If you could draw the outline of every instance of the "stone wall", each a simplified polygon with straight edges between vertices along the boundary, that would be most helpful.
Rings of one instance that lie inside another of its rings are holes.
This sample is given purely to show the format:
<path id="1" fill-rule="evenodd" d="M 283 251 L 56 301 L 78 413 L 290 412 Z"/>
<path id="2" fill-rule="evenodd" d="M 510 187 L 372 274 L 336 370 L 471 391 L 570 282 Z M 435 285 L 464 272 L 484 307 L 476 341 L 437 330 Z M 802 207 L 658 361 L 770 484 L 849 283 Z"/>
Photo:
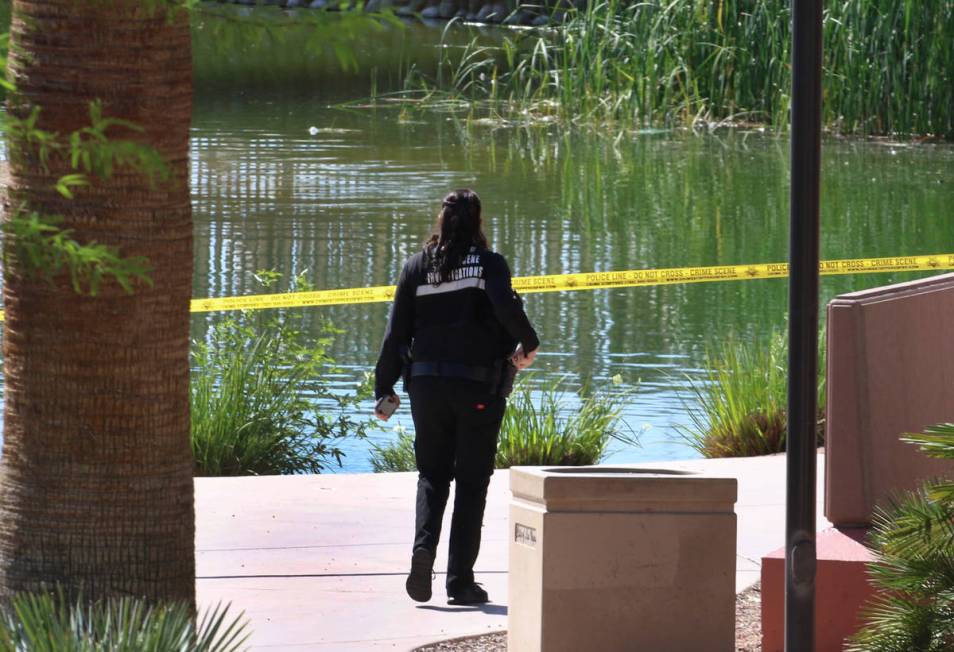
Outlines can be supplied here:
<path id="1" fill-rule="evenodd" d="M 356 0 L 364 3 L 364 8 L 369 11 L 389 8 L 399 15 L 418 15 L 427 19 L 447 19 L 456 18 L 476 22 L 542 26 L 554 21 L 562 20 L 563 10 L 570 6 L 585 4 L 585 0 Z M 274 5 L 290 8 L 310 8 L 315 9 L 334 8 L 340 5 L 341 0 L 264 0 L 265 4 Z M 259 4 L 261 0 L 224 0 L 235 4 L 252 5 Z"/>

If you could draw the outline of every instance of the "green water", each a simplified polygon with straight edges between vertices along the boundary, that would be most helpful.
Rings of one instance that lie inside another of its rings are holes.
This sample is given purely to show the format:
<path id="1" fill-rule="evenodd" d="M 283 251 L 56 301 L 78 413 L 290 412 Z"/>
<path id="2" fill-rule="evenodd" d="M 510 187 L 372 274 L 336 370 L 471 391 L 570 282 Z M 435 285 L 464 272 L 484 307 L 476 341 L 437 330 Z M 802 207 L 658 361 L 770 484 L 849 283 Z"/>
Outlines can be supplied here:
<path id="1" fill-rule="evenodd" d="M 405 258 L 417 250 L 430 229 L 443 193 L 466 185 L 481 194 L 491 245 L 507 257 L 515 275 L 786 261 L 788 230 L 788 147 L 786 138 L 746 131 L 693 136 L 679 133 L 614 134 L 570 133 L 553 127 L 534 130 L 468 125 L 449 113 L 403 111 L 399 108 L 345 109 L 332 105 L 392 87 L 406 65 L 432 66 L 441 31 L 419 27 L 403 33 L 387 32 L 361 45 L 361 70 L 343 73 L 332 58 L 297 49 L 290 43 L 264 43 L 222 55 L 199 37 L 193 140 L 193 184 L 196 230 L 195 297 L 258 293 L 252 272 L 266 267 L 291 275 L 302 273 L 319 289 L 392 284 Z M 543 341 L 536 380 L 566 373 L 571 381 L 602 385 L 619 373 L 627 388 L 638 388 L 624 410 L 627 425 L 641 434 L 641 448 L 615 448 L 611 462 L 693 458 L 694 452 L 680 443 L 673 426 L 685 422 L 686 376 L 698 376 L 706 346 L 733 331 L 753 338 L 785 325 L 788 285 L 783 279 L 533 295 L 526 297 L 527 309 Z M 829 259 L 954 252 L 954 147 L 827 140 L 823 149 L 822 256 Z M 387 316 L 387 304 L 288 311 L 311 330 L 326 316 L 343 330 L 332 350 L 342 369 L 332 381 L 343 390 L 373 366 Z M 912 278 L 909 273 L 824 278 L 822 297 Z M 343 471 L 369 471 L 366 441 L 349 444 Z M 194 316 L 194 333 L 200 337 L 215 316 Z M 381 430 L 374 439 L 385 442 L 395 434 Z M 411 426 L 406 409 L 396 422 Z"/>

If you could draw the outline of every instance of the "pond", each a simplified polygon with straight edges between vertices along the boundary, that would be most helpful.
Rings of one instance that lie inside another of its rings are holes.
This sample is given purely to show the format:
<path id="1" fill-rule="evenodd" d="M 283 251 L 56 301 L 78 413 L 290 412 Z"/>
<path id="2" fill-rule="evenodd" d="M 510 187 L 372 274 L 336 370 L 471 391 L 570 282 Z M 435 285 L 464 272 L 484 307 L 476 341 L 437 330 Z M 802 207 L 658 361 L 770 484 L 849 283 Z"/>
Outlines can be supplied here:
<path id="1" fill-rule="evenodd" d="M 431 229 L 441 197 L 450 189 L 467 185 L 481 194 L 491 246 L 505 255 L 517 275 L 786 261 L 788 237 L 788 145 L 786 137 L 740 129 L 715 133 L 570 131 L 550 125 L 531 129 L 476 124 L 455 113 L 415 110 L 379 103 L 377 108 L 340 105 L 394 88 L 409 65 L 430 71 L 438 57 L 441 27 L 416 26 L 375 35 L 358 45 L 359 70 L 343 72 L 332 54 L 312 53 L 290 41 L 235 44 L 225 54 L 200 30 L 196 42 L 196 96 L 192 148 L 196 239 L 194 297 L 232 296 L 260 292 L 252 274 L 260 268 L 305 275 L 319 290 L 393 284 L 405 258 L 417 250 Z M 564 375 L 570 385 L 607 386 L 617 374 L 632 394 L 624 409 L 625 424 L 642 440 L 639 448 L 616 446 L 606 462 L 615 463 L 691 458 L 696 454 L 679 440 L 676 426 L 686 422 L 687 377 L 699 377 L 706 348 L 733 333 L 751 339 L 785 327 L 787 284 L 783 279 L 527 295 L 526 306 L 543 342 L 533 382 Z M 823 148 L 822 257 L 828 259 L 954 252 L 954 148 L 948 145 L 829 140 Z M 343 330 L 331 349 L 342 370 L 332 377 L 336 388 L 349 390 L 374 364 L 389 309 L 385 303 L 287 311 L 314 333 L 324 317 Z M 826 277 L 821 287 L 824 301 L 839 293 L 913 278 L 911 273 Z M 342 472 L 368 472 L 368 442 L 349 442 Z M 192 326 L 197 338 L 218 315 L 195 315 Z M 394 437 L 393 422 L 372 437 L 380 443 Z M 462 27 L 450 42 L 464 43 L 474 35 Z M 395 422 L 410 427 L 409 411 L 404 407 Z"/>

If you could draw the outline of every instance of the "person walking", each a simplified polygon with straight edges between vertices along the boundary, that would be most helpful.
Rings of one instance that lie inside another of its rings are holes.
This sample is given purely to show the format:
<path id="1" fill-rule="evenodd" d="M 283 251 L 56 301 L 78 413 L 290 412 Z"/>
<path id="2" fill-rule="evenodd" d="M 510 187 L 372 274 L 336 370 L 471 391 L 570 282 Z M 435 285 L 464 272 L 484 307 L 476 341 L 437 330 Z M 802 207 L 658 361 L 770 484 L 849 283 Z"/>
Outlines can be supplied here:
<path id="1" fill-rule="evenodd" d="M 426 602 L 432 597 L 432 571 L 451 480 L 456 481 L 445 586 L 449 604 L 478 604 L 488 602 L 488 594 L 475 580 L 473 570 L 479 551 L 487 490 L 494 467 L 498 435 L 514 373 L 533 363 L 540 341 L 511 285 L 511 273 L 504 257 L 490 250 L 482 229 L 480 198 L 472 190 L 460 188 L 444 197 L 434 232 L 419 253 L 412 256 L 403 266 L 375 372 L 376 417 L 386 421 L 400 403 L 393 386 L 403 376 L 410 400 L 415 432 L 415 455 L 418 474 L 415 527 L 410 572 L 405 583 L 408 595 L 415 601 Z"/>

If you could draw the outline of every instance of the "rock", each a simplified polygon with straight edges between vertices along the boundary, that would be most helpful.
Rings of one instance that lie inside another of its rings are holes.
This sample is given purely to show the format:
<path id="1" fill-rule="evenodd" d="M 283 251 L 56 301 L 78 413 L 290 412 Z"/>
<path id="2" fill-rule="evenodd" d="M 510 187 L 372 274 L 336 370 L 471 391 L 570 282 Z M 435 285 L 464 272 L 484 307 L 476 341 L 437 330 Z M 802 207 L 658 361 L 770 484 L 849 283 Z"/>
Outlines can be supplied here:
<path id="1" fill-rule="evenodd" d="M 429 19 L 434 19 L 441 18 L 440 14 L 440 10 L 439 6 L 432 5 L 425 8 L 420 12 L 422 18 Z"/>
<path id="2" fill-rule="evenodd" d="M 408 8 L 411 13 L 418 13 L 429 3 L 424 0 L 410 0 L 407 4 Z"/>
<path id="3" fill-rule="evenodd" d="M 439 17 L 446 19 L 449 19 L 454 17 L 460 7 L 460 2 L 457 0 L 441 0 L 439 7 Z"/>
<path id="4" fill-rule="evenodd" d="M 474 20 L 481 22 L 488 22 L 488 18 L 493 12 L 493 5 L 488 3 L 482 6 L 479 10 L 474 18 Z"/>
<path id="5" fill-rule="evenodd" d="M 309 8 L 314 9 L 322 9 L 326 8 L 330 1 L 331 0 L 312 0 L 308 6 Z"/>
<path id="6" fill-rule="evenodd" d="M 489 5 L 491 9 L 486 18 L 487 22 L 497 23 L 501 23 L 509 16 L 510 12 L 506 4 L 501 2 L 497 2 Z"/>
<path id="7" fill-rule="evenodd" d="M 303 5 L 303 0 L 286 0 L 285 5 L 286 8 L 295 8 L 299 7 Z"/>
<path id="8" fill-rule="evenodd" d="M 534 17 L 531 23 L 532 26 L 539 27 L 547 26 L 550 22 L 549 16 L 545 15 L 540 15 L 535 17 Z"/>

